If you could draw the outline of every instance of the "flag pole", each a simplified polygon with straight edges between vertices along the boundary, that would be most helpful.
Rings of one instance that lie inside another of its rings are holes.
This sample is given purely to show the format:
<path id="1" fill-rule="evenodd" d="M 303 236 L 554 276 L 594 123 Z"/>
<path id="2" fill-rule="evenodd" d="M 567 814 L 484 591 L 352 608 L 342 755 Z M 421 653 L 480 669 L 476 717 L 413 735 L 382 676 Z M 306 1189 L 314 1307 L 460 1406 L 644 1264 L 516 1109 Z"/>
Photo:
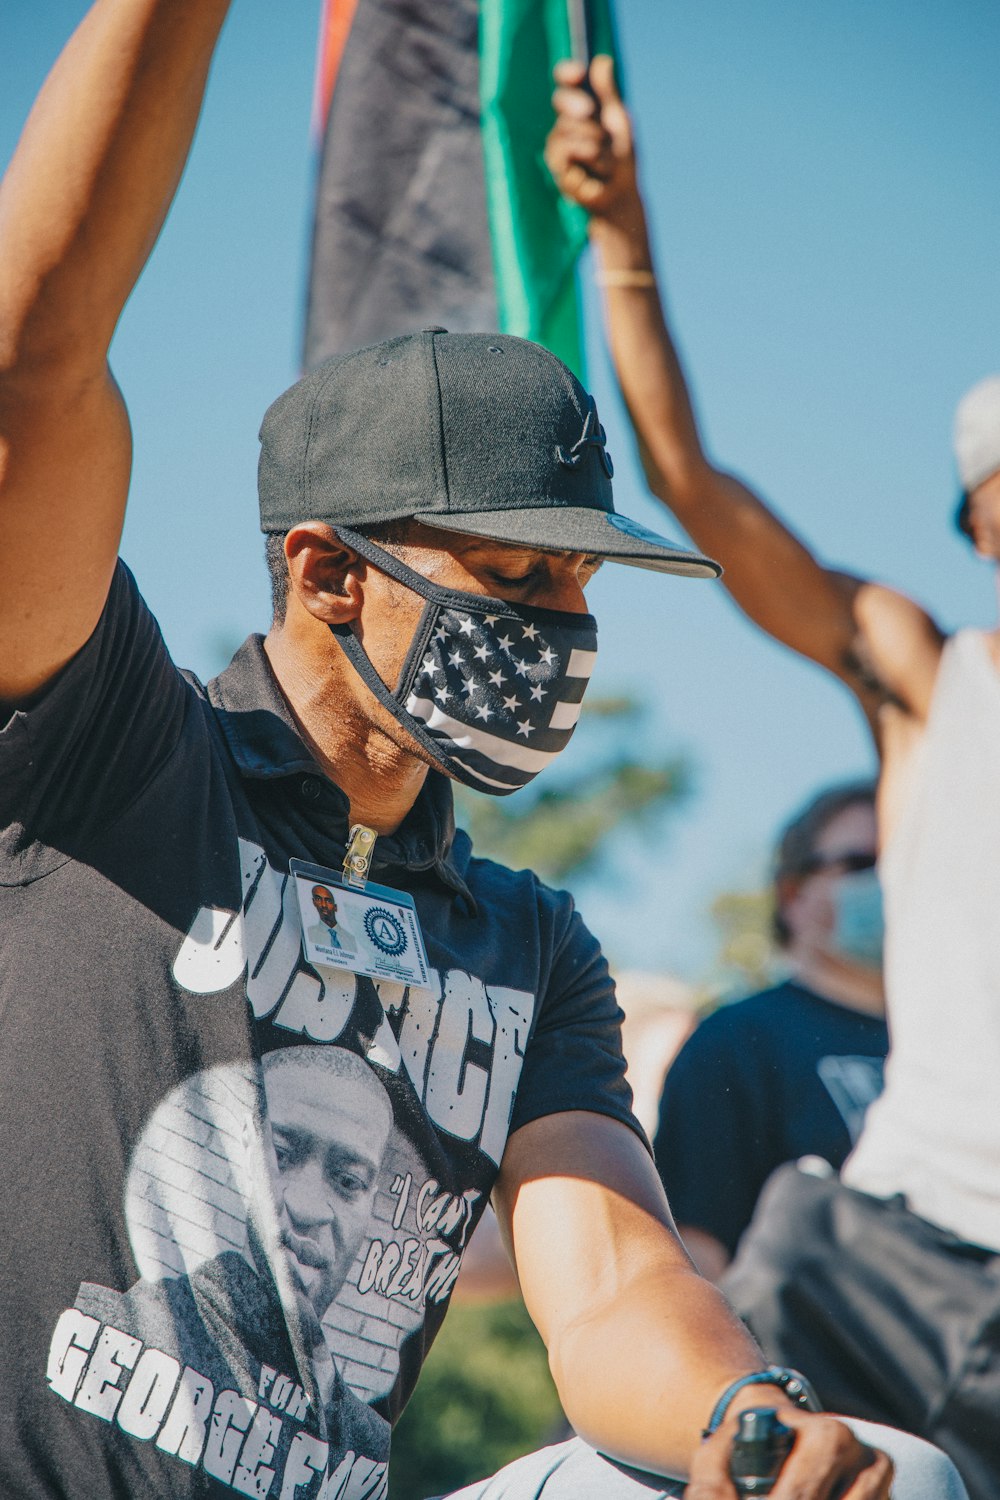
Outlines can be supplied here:
<path id="1" fill-rule="evenodd" d="M 589 11 L 587 0 L 567 0 L 571 50 L 572 59 L 583 64 L 589 72 L 590 63 L 592 58 L 592 48 Z"/>

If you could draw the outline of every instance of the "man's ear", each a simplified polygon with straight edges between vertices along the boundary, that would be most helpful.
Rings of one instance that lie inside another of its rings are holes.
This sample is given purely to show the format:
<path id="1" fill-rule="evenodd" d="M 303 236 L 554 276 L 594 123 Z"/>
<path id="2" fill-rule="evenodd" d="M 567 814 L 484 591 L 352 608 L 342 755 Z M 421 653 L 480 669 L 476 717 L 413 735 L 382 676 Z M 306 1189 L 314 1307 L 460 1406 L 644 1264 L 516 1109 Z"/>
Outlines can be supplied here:
<path id="1" fill-rule="evenodd" d="M 287 534 L 284 545 L 290 588 L 304 609 L 325 624 L 338 624 L 357 619 L 360 615 L 364 594 L 364 581 L 367 563 L 341 540 L 329 525 L 316 521 L 308 521 L 291 528 Z"/>

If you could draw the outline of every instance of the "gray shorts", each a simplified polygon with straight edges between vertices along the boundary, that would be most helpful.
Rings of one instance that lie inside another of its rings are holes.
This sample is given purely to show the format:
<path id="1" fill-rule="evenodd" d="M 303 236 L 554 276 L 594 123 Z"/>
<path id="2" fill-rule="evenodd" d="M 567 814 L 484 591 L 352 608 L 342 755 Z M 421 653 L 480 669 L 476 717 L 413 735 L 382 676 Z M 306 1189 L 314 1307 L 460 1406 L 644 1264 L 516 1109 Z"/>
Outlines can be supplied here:
<path id="1" fill-rule="evenodd" d="M 646 1475 L 607 1460 L 577 1438 L 522 1457 L 487 1479 L 457 1491 L 441 1500 L 658 1500 L 684 1495 L 684 1484 Z M 893 1500 L 968 1500 L 968 1495 L 952 1463 L 938 1450 L 917 1438 L 869 1423 L 850 1421 L 860 1440 L 889 1452 L 896 1466 Z"/>

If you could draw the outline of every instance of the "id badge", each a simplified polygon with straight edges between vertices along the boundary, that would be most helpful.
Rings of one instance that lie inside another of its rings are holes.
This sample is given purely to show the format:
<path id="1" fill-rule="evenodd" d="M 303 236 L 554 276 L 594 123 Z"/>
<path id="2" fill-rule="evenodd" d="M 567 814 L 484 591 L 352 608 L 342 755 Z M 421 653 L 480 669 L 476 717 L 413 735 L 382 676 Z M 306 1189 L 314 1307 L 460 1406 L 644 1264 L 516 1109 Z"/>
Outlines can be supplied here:
<path id="1" fill-rule="evenodd" d="M 375 979 L 390 979 L 407 985 L 426 986 L 428 981 L 428 963 L 413 899 L 405 892 L 367 882 L 363 890 L 349 888 L 339 873 L 292 858 L 288 864 L 294 880 L 301 923 L 303 951 L 307 962 L 318 968 L 346 970 Z"/>

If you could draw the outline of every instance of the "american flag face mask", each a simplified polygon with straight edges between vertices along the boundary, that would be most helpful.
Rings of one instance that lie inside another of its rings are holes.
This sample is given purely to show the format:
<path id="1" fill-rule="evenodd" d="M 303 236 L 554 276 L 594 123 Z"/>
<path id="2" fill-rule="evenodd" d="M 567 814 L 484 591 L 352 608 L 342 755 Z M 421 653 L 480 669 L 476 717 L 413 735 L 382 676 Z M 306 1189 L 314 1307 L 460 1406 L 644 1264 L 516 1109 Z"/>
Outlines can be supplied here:
<path id="1" fill-rule="evenodd" d="M 527 784 L 565 748 L 579 719 L 583 696 L 596 659 L 597 624 L 591 615 L 519 605 L 484 596 L 443 588 L 430 582 L 362 535 L 340 527 L 338 533 L 347 545 L 427 601 L 394 691 L 386 688 L 350 625 L 329 626 L 355 668 L 381 703 L 446 773 L 465 784 L 492 795 L 506 795 Z"/>

